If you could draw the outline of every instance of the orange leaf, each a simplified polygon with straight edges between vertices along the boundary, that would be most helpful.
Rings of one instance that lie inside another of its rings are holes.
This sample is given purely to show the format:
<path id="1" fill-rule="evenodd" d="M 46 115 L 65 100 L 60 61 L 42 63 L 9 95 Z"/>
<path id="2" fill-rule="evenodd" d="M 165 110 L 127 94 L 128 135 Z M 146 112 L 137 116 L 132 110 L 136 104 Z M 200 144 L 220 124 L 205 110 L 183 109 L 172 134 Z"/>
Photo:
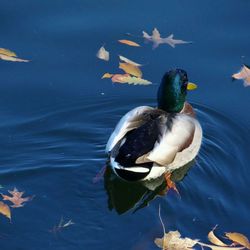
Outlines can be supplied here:
<path id="1" fill-rule="evenodd" d="M 136 66 L 128 63 L 119 63 L 119 68 L 123 70 L 127 73 L 137 77 L 140 78 L 142 77 L 142 73 L 140 69 Z"/>
<path id="2" fill-rule="evenodd" d="M 226 237 L 232 241 L 237 243 L 243 246 L 248 249 L 250 249 L 250 242 L 249 242 L 247 237 L 242 234 L 238 233 L 226 233 L 226 235 L 225 233 Z"/>
<path id="3" fill-rule="evenodd" d="M 12 205 L 10 206 L 14 208 L 22 207 L 24 206 L 24 202 L 30 201 L 33 198 L 31 197 L 27 197 L 23 198 L 22 195 L 23 197 L 24 192 L 19 192 L 15 187 L 13 191 L 9 191 L 8 189 L 8 192 L 13 196 L 9 196 L 7 195 L 1 194 L 3 198 L 3 200 L 8 200 L 14 204 Z"/>
<path id="4" fill-rule="evenodd" d="M 113 75 L 114 74 L 106 73 L 102 76 L 101 80 L 102 79 L 107 78 L 111 78 Z"/>
<path id="5" fill-rule="evenodd" d="M 11 219 L 11 212 L 9 206 L 1 201 L 0 202 L 0 213 L 7 217 L 7 219 L 8 217 L 10 221 Z"/>
<path id="6" fill-rule="evenodd" d="M 123 44 L 129 45 L 130 46 L 139 47 L 141 46 L 137 43 L 129 40 L 127 40 L 121 39 L 123 40 L 119 40 L 117 41 Z"/>
<path id="7" fill-rule="evenodd" d="M 126 83 L 126 77 L 130 75 L 128 74 L 114 74 L 112 78 L 111 77 L 112 82 L 125 83 Z"/>

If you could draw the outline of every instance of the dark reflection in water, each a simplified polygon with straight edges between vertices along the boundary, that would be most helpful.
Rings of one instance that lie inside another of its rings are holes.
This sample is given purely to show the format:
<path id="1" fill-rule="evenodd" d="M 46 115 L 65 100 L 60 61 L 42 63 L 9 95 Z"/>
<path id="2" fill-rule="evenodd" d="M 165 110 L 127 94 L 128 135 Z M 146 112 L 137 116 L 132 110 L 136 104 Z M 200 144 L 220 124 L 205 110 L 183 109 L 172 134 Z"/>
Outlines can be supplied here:
<path id="1" fill-rule="evenodd" d="M 121 179 L 116 176 L 113 172 L 110 166 L 107 166 L 106 171 L 104 177 L 104 186 L 106 190 L 108 198 L 108 206 L 110 210 L 114 209 L 118 214 L 122 214 L 130 210 L 134 213 L 135 212 L 145 207 L 157 196 L 162 196 L 167 195 L 168 191 L 165 180 L 164 176 L 158 178 L 153 180 L 140 182 L 128 182 Z M 175 182 L 180 182 L 185 176 L 194 163 L 194 160 L 181 168 L 174 171 L 171 176 L 171 180 Z"/>

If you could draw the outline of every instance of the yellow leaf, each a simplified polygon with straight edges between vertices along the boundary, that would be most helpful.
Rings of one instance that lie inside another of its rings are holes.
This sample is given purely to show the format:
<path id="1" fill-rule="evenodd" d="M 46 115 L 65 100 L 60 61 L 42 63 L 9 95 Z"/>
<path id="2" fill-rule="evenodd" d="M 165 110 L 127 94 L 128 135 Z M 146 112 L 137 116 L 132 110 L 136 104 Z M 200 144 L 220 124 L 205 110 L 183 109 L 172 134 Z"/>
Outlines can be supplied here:
<path id="1" fill-rule="evenodd" d="M 0 54 L 1 54 L 12 57 L 16 57 L 17 55 L 13 52 L 7 49 L 1 48 L 0 49 Z"/>
<path id="2" fill-rule="evenodd" d="M 247 237 L 242 234 L 238 233 L 234 233 L 236 232 L 232 233 L 227 233 L 225 234 L 227 238 L 234 242 L 238 243 L 238 244 L 243 246 L 248 249 L 250 249 L 250 243 Z"/>
<path id="3" fill-rule="evenodd" d="M 123 56 L 119 55 L 119 59 L 122 61 L 130 64 L 138 67 L 142 66 L 142 64 L 139 64 Z"/>
<path id="4" fill-rule="evenodd" d="M 22 59 L 15 57 L 10 56 L 2 54 L 0 54 L 0 59 L 8 61 L 19 62 L 29 62 L 29 60 Z"/>
<path id="5" fill-rule="evenodd" d="M 208 240 L 212 243 L 218 246 L 229 246 L 223 242 L 216 236 L 215 237 L 214 231 L 216 227 L 215 227 L 209 232 L 208 236 Z"/>
<path id="6" fill-rule="evenodd" d="M 106 73 L 102 76 L 101 80 L 102 79 L 107 78 L 111 78 L 113 75 L 114 74 Z"/>
<path id="7" fill-rule="evenodd" d="M 109 52 L 105 50 L 104 46 L 102 46 L 98 51 L 96 55 L 98 58 L 106 61 L 109 61 Z"/>
<path id="8" fill-rule="evenodd" d="M 127 63 L 119 63 L 119 68 L 123 70 L 127 73 L 140 78 L 142 77 L 142 73 L 140 69 L 137 67 L 131 64 Z"/>
<path id="9" fill-rule="evenodd" d="M 2 214 L 11 220 L 11 212 L 9 206 L 1 201 L 0 202 L 0 213 Z"/>
<path id="10" fill-rule="evenodd" d="M 137 43 L 129 40 L 127 40 L 121 39 L 123 40 L 119 40 L 117 41 L 123 44 L 129 45 L 130 46 L 139 47 L 141 46 Z"/>

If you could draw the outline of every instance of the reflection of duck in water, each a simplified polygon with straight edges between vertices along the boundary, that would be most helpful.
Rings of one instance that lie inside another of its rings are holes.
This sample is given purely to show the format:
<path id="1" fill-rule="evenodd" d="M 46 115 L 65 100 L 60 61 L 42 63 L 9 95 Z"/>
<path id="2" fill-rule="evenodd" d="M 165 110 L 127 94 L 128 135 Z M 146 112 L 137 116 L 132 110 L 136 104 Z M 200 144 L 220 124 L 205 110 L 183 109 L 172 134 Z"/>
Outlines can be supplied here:
<path id="1" fill-rule="evenodd" d="M 124 181 L 117 177 L 110 168 L 106 168 L 104 179 L 104 184 L 108 197 L 108 206 L 110 210 L 114 209 L 118 214 L 122 214 L 130 210 L 133 212 L 135 212 L 140 209 L 146 207 L 156 196 L 160 195 L 164 195 L 168 189 L 164 177 L 160 177 L 146 182 L 130 182 Z M 175 170 L 172 174 L 171 178 L 174 182 L 178 182 L 182 180 L 191 166 L 192 166 L 193 162 L 190 163 L 179 169 Z"/>
<path id="2" fill-rule="evenodd" d="M 167 72 L 164 76 L 158 91 L 158 108 L 154 108 L 147 106 L 141 106 L 131 110 L 121 118 L 114 131 L 110 137 L 106 147 L 106 151 L 109 155 L 110 159 L 110 164 L 116 175 L 128 181 L 147 180 L 158 178 L 164 174 L 169 179 L 171 172 L 185 165 L 194 159 L 198 152 L 201 144 L 202 136 L 202 130 L 200 124 L 194 117 L 194 112 L 192 106 L 185 101 L 187 90 L 194 89 L 195 85 L 188 82 L 187 73 L 183 70 L 178 69 Z"/>

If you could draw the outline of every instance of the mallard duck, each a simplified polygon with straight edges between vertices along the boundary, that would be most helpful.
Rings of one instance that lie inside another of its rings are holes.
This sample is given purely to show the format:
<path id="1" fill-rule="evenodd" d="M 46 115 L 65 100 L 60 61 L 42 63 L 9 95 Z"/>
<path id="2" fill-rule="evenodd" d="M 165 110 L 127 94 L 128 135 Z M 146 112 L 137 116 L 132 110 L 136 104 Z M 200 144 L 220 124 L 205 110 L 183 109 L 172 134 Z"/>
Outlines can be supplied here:
<path id="1" fill-rule="evenodd" d="M 198 153 L 201 145 L 202 137 L 202 129 L 198 121 L 195 117 L 194 111 L 192 107 L 186 100 L 187 90 L 195 89 L 196 85 L 188 82 L 187 73 L 181 69 L 174 69 L 166 73 L 163 77 L 159 87 L 157 96 L 158 104 L 157 108 L 146 106 L 136 107 L 124 115 L 119 122 L 108 140 L 106 147 L 106 151 L 109 157 L 111 167 L 117 176 L 128 181 L 148 180 L 158 178 L 164 174 L 168 176 L 175 170 L 183 166 L 193 160 Z"/>

